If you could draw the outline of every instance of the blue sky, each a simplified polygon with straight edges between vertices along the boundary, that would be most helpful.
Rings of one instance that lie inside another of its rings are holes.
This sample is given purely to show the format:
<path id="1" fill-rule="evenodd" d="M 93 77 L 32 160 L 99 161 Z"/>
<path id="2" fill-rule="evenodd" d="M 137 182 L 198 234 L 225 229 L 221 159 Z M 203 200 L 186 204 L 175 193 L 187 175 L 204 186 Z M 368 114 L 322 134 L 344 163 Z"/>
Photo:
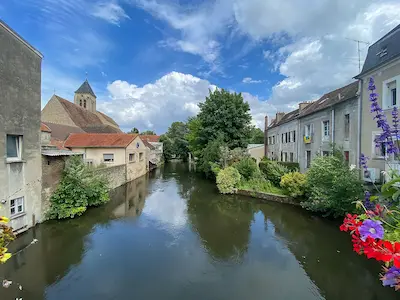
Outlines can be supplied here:
<path id="1" fill-rule="evenodd" d="M 373 42 L 400 22 L 400 4 L 391 0 L 380 1 L 356 0 L 349 2 L 338 0 L 288 0 L 283 3 L 275 1 L 263 0 L 168 1 L 160 0 L 3 0 L 0 4 L 0 17 L 44 55 L 42 74 L 42 107 L 56 90 L 56 94 L 71 100 L 74 92 L 85 78 L 87 71 L 89 80 L 98 97 L 98 109 L 110 115 L 126 130 L 136 126 L 141 130 L 152 129 L 159 133 L 164 132 L 172 121 L 183 121 L 198 111 L 197 104 L 203 101 L 209 90 L 218 87 L 243 93 L 245 100 L 249 102 L 254 124 L 262 128 L 265 115 L 273 116 L 277 111 L 287 111 L 296 107 L 298 102 L 313 100 L 322 94 L 350 82 L 358 71 L 357 47 L 348 37 Z M 362 50 L 362 57 L 367 53 L 365 46 Z"/>

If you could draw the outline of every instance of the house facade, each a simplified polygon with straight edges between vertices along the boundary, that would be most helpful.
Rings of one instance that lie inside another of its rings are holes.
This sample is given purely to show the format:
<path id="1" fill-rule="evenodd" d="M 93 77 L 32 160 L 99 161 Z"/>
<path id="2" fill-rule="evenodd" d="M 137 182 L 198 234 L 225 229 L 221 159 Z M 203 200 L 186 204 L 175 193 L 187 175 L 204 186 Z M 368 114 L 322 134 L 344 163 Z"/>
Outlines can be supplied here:
<path id="1" fill-rule="evenodd" d="M 78 133 L 74 133 L 69 135 L 63 146 L 75 152 L 83 153 L 84 160 L 90 165 L 108 167 L 125 166 L 124 170 L 126 181 L 131 181 L 147 173 L 149 169 L 148 160 L 149 162 L 149 151 L 141 139 L 139 135 L 127 134 L 100 134 Z"/>
<path id="2" fill-rule="evenodd" d="M 371 112 L 369 97 L 370 92 L 368 88 L 370 78 L 373 77 L 378 95 L 378 102 L 391 125 L 392 119 L 391 114 L 393 107 L 399 107 L 400 99 L 400 25 L 399 25 L 368 48 L 367 56 L 361 73 L 355 77 L 359 80 L 361 95 L 361 116 L 360 120 L 362 131 L 360 138 L 360 152 L 369 157 L 368 166 L 370 169 L 370 174 L 374 179 L 374 181 L 379 181 L 381 176 L 381 171 L 387 170 L 393 166 L 386 165 L 385 157 L 387 159 L 386 146 L 383 144 L 378 144 L 374 141 L 381 133 L 381 129 L 378 129 L 375 121 Z M 394 167 L 398 168 L 397 162 L 392 161 Z"/>
<path id="3" fill-rule="evenodd" d="M 41 208 L 41 157 L 40 146 L 41 142 L 40 127 L 41 87 L 41 69 L 42 55 L 15 32 L 0 20 L 0 43 L 1 47 L 0 56 L 0 104 L 1 108 L 0 117 L 0 156 L 2 160 L 0 164 L 0 215 L 10 218 L 10 226 L 18 233 L 22 232 L 33 226 L 38 222 L 42 221 Z"/>
<path id="4" fill-rule="evenodd" d="M 150 147 L 150 156 L 149 160 L 153 165 L 160 166 L 163 162 L 163 144 L 160 140 L 160 136 L 156 135 L 140 135 L 141 140 L 144 141 L 148 142 L 153 148 Z"/>

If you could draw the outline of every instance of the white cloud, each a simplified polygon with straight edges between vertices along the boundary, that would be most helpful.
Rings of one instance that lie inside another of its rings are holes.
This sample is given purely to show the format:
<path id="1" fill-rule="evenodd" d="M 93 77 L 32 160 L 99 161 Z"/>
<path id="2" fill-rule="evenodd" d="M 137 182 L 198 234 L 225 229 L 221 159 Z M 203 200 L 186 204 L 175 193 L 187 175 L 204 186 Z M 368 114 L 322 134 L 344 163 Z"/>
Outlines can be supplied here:
<path id="1" fill-rule="evenodd" d="M 254 83 L 256 83 L 254 84 L 265 82 L 265 80 L 255 80 L 250 77 L 245 77 L 244 79 L 243 77 L 242 83 L 247 83 L 245 84 L 251 83 L 249 84 Z"/>
<path id="2" fill-rule="evenodd" d="M 91 14 L 96 17 L 103 19 L 108 22 L 119 26 L 120 22 L 124 20 L 125 19 L 129 19 L 129 17 L 125 12 L 124 10 L 117 2 L 113 1 L 109 1 L 105 2 L 100 2 L 95 4 L 92 9 Z"/>
<path id="3" fill-rule="evenodd" d="M 173 121 L 186 121 L 188 117 L 197 114 L 199 110 L 198 103 L 204 101 L 210 90 L 214 91 L 217 87 L 206 80 L 187 74 L 172 72 L 165 75 L 153 83 L 147 84 L 141 87 L 125 81 L 117 80 L 108 85 L 108 90 L 112 100 L 98 102 L 98 109 L 112 116 L 123 129 L 127 130 L 134 127 L 141 129 L 154 128 L 157 133 L 165 131 Z M 276 107 L 245 92 L 243 96 L 245 100 L 249 102 L 254 120 L 253 123 L 263 128 L 263 121 L 266 113 L 275 113 Z"/>

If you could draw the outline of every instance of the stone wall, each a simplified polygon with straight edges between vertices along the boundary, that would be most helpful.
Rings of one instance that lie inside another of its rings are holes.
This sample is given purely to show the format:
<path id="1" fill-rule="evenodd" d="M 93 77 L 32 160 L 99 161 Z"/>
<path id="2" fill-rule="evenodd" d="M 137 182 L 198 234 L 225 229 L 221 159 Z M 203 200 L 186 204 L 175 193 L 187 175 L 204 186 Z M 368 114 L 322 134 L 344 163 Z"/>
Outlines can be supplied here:
<path id="1" fill-rule="evenodd" d="M 105 177 L 107 180 L 109 184 L 108 185 L 109 189 L 113 189 L 122 185 L 126 183 L 126 167 L 125 163 L 120 165 L 112 166 L 99 169 L 96 169 L 95 172 L 97 174 Z"/>
<path id="2" fill-rule="evenodd" d="M 237 190 L 236 193 L 240 195 L 247 196 L 259 199 L 263 202 L 269 202 L 271 201 L 276 202 L 285 203 L 298 206 L 300 205 L 297 201 L 290 197 L 282 195 L 271 194 L 267 193 L 259 192 L 244 190 Z"/>

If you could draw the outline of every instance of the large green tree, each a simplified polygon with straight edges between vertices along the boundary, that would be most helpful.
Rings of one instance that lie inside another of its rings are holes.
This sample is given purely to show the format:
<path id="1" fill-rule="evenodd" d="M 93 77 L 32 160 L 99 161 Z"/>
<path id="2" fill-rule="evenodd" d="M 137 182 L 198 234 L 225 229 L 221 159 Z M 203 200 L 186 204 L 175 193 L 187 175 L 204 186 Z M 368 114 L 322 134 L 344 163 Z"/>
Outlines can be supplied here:
<path id="1" fill-rule="evenodd" d="M 243 148 L 247 147 L 250 136 L 250 127 L 251 117 L 249 104 L 243 100 L 242 94 L 231 93 L 223 89 L 216 89 L 215 91 L 210 93 L 205 102 L 199 104 L 200 111 L 197 117 L 200 121 L 201 127 L 199 131 L 199 146 L 204 148 L 208 143 L 210 141 L 222 136 L 223 141 L 231 150 L 238 147 Z"/>
<path id="2" fill-rule="evenodd" d="M 249 144 L 264 144 L 264 132 L 259 128 L 253 126 L 250 130 L 250 135 Z"/>
<path id="3" fill-rule="evenodd" d="M 180 158 L 186 161 L 188 156 L 189 149 L 188 144 L 186 137 L 188 133 L 188 128 L 186 124 L 182 122 L 173 122 L 164 136 L 163 134 L 161 141 L 165 144 L 163 145 L 164 151 L 164 158 L 168 161 L 171 157 L 176 156 L 174 157 Z"/>
<path id="4" fill-rule="evenodd" d="M 139 130 L 135 127 L 133 128 L 128 132 L 126 133 L 131 134 L 139 134 Z"/>
<path id="5" fill-rule="evenodd" d="M 140 135 L 155 135 L 157 134 L 153 131 L 151 130 L 147 130 L 142 132 L 141 131 Z"/>

